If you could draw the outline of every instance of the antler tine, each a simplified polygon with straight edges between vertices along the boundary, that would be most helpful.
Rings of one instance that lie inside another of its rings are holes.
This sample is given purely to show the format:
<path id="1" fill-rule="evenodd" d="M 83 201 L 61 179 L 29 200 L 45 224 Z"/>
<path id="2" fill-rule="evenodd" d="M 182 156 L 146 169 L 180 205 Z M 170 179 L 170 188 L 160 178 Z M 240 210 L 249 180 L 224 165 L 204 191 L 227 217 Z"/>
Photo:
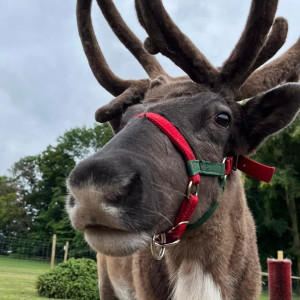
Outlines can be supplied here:
<path id="1" fill-rule="evenodd" d="M 172 60 L 177 65 L 189 75 L 192 80 L 198 83 L 217 83 L 219 80 L 219 72 L 205 57 L 190 40 L 187 36 L 183 34 L 180 30 L 174 23 L 164 8 L 161 0 L 135 0 L 138 16 L 141 24 L 147 32 L 151 41 L 147 40 L 153 49 L 153 53 L 158 51 Z"/>
<path id="2" fill-rule="evenodd" d="M 251 68 L 247 71 L 247 78 L 258 68 L 274 56 L 284 43 L 286 39 L 288 30 L 288 25 L 287 20 L 281 17 L 277 17 L 279 18 L 276 18 L 272 27 L 271 31 L 268 36 L 265 44 L 261 50 L 254 63 Z"/>
<path id="3" fill-rule="evenodd" d="M 272 25 L 278 4 L 278 0 L 253 0 L 247 22 L 244 30 L 238 42 L 230 56 L 224 63 L 221 71 L 221 75 L 224 83 L 230 86 L 234 90 L 238 89 L 244 82 L 249 74 L 248 71 L 252 66 L 266 41 L 266 37 Z"/>
<path id="4" fill-rule="evenodd" d="M 119 13 L 114 4 L 112 0 L 96 0 L 103 14 L 111 28 L 116 35 L 129 51 L 133 54 L 143 67 L 151 79 L 153 79 L 160 75 L 167 75 L 155 57 L 146 52 L 144 48 L 142 43 L 130 29 L 126 24 Z"/>
<path id="5" fill-rule="evenodd" d="M 279 17 L 275 19 L 275 20 L 270 33 L 267 38 L 267 40 L 265 44 L 252 67 L 249 71 L 249 75 L 250 74 L 270 59 L 275 55 L 282 46 L 285 43 L 288 31 L 288 24 L 287 20 L 281 17 Z"/>
<path id="6" fill-rule="evenodd" d="M 132 86 L 136 86 L 138 88 L 145 85 L 145 80 L 124 80 L 115 75 L 110 69 L 103 55 L 100 47 L 98 43 L 93 29 L 91 17 L 91 4 L 92 0 L 77 0 L 77 20 L 79 33 L 84 50 L 88 60 L 90 66 L 96 78 L 100 84 L 102 86 L 109 92 L 113 95 L 117 96 L 123 93 L 127 89 Z"/>
<path id="7" fill-rule="evenodd" d="M 113 95 L 118 97 L 109 104 L 99 109 L 96 113 L 96 120 L 100 122 L 109 121 L 117 115 L 122 113 L 123 109 L 140 101 L 143 99 L 145 93 L 150 85 L 150 79 L 134 80 L 124 80 L 115 75 L 110 69 L 102 53 L 94 32 L 91 19 L 91 6 L 92 0 L 77 0 L 77 18 L 78 28 L 82 44 L 91 68 L 98 82 L 108 91 Z"/>
<path id="8" fill-rule="evenodd" d="M 253 73 L 251 75 L 241 88 L 238 94 L 238 99 L 243 99 L 251 97 L 259 93 L 267 90 L 274 87 L 283 82 L 288 81 L 294 81 L 299 78 L 300 70 L 300 37 L 297 42 L 281 56 Z"/>
<path id="9" fill-rule="evenodd" d="M 96 78 L 100 84 L 108 91 L 115 96 L 119 95 L 131 85 L 131 81 L 123 80 L 114 74 L 110 69 L 103 55 L 99 45 L 96 38 L 93 28 L 91 17 L 91 6 L 92 0 L 77 0 L 77 21 L 79 33 L 84 50 L 88 60 L 90 66 Z"/>

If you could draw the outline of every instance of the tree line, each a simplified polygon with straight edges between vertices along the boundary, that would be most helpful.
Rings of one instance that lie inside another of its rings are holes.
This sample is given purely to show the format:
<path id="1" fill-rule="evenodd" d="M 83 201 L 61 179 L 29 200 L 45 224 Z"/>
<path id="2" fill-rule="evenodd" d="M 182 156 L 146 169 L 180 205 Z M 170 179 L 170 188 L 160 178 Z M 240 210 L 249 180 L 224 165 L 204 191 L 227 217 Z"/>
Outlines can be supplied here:
<path id="1" fill-rule="evenodd" d="M 71 227 L 65 210 L 66 178 L 70 172 L 79 161 L 103 147 L 113 135 L 108 124 L 102 124 L 88 128 L 84 127 L 71 129 L 58 138 L 56 145 L 50 145 L 40 154 L 33 156 L 27 156 L 14 163 L 10 170 L 10 176 L 0 176 L 0 242 L 4 243 L 8 237 L 15 237 L 50 240 L 54 233 L 71 242 L 72 246 L 87 251 L 87 246 L 81 234 L 74 231 Z M 299 236 L 300 200 L 300 120 L 299 116 L 288 128 L 280 133 L 269 138 L 257 152 L 252 157 L 258 161 L 277 168 L 270 184 L 266 184 L 245 176 L 245 189 L 249 205 L 256 221 L 258 242 L 261 261 L 263 269 L 266 270 L 266 257 L 276 257 L 276 250 L 284 250 L 286 255 L 293 260 L 293 268 L 294 274 L 300 275 L 300 240 Z"/>

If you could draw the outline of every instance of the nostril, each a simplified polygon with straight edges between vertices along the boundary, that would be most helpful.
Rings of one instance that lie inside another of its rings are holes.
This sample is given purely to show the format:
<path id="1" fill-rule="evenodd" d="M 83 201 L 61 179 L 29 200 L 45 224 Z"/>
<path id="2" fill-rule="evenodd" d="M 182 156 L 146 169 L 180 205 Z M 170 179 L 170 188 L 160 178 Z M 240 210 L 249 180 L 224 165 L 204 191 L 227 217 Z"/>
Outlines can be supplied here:
<path id="1" fill-rule="evenodd" d="M 76 202 L 75 198 L 71 195 L 69 198 L 69 203 L 70 207 L 74 207 L 76 203 Z"/>
<path id="2" fill-rule="evenodd" d="M 105 195 L 106 201 L 107 201 L 114 204 L 122 203 L 132 197 L 137 195 L 139 192 L 141 185 L 141 179 L 140 174 L 136 173 L 132 173 L 128 178 L 121 180 L 120 181 L 116 189 L 111 193 Z"/>

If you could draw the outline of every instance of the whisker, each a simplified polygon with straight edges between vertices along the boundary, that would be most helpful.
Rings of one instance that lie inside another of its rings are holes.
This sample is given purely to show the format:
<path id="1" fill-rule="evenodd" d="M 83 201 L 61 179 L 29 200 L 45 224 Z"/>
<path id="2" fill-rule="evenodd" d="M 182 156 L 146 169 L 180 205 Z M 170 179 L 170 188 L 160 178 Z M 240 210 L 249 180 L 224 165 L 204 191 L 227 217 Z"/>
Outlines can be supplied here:
<path id="1" fill-rule="evenodd" d="M 153 211 L 149 209 L 145 208 L 143 208 L 143 211 L 146 211 L 152 213 L 152 215 L 158 215 L 162 217 L 169 223 L 171 224 L 169 225 L 173 225 L 173 224 L 166 216 L 161 213 L 157 211 Z"/>
<path id="2" fill-rule="evenodd" d="M 187 195 L 175 189 L 172 189 L 158 184 L 154 182 L 152 182 L 150 183 L 161 188 L 167 191 L 170 191 L 175 192 L 185 197 L 187 197 Z M 165 192 L 161 190 L 160 190 L 158 191 Z"/>

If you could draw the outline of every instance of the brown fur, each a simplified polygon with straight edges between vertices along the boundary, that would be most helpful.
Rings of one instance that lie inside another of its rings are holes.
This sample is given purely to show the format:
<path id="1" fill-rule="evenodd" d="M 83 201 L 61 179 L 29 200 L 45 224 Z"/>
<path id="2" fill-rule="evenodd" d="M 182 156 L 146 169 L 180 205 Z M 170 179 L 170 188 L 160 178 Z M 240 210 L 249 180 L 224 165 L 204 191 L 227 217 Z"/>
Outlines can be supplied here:
<path id="1" fill-rule="evenodd" d="M 77 14 L 80 36 L 91 67 L 100 84 L 117 97 L 113 101 L 96 112 L 96 120 L 109 121 L 117 135 L 97 153 L 80 163 L 69 176 L 68 183 L 70 194 L 66 205 L 73 227 L 84 231 L 88 243 L 99 253 L 99 287 L 102 300 L 120 299 L 231 300 L 255 300 L 259 297 L 261 281 L 254 222 L 246 202 L 240 172 L 236 171 L 230 174 L 219 206 L 212 217 L 201 227 L 184 233 L 178 245 L 167 249 L 164 261 L 155 261 L 151 256 L 149 244 L 153 235 L 170 229 L 185 195 L 187 186 L 187 177 L 185 165 L 181 155 L 166 136 L 144 118 L 133 118 L 137 114 L 149 111 L 163 115 L 183 134 L 195 153 L 196 158 L 220 163 L 224 157 L 246 155 L 254 151 L 266 137 L 280 130 L 289 124 L 300 108 L 300 84 L 287 84 L 259 94 L 281 83 L 299 78 L 299 62 L 300 54 L 299 41 L 281 57 L 255 71 L 276 53 L 286 39 L 287 23 L 283 18 L 274 19 L 278 0 L 253 0 L 247 23 L 239 41 L 222 68 L 215 68 L 171 20 L 160 0 L 135 0 L 138 19 L 149 35 L 144 46 L 151 53 L 161 52 L 184 70 L 188 76 L 173 78 L 164 72 L 158 62 L 143 49 L 141 43 L 126 25 L 110 0 L 97 0 L 100 8 L 118 37 L 140 62 L 151 79 L 135 80 L 122 80 L 109 69 L 94 35 L 90 18 L 91 0 L 78 0 Z M 205 213 L 221 194 L 217 177 L 201 176 L 199 203 L 190 220 L 192 224 Z M 225 113 L 230 120 L 228 126 L 221 126 L 217 121 L 218 115 Z M 247 97 L 253 98 L 241 107 L 235 101 Z"/>

